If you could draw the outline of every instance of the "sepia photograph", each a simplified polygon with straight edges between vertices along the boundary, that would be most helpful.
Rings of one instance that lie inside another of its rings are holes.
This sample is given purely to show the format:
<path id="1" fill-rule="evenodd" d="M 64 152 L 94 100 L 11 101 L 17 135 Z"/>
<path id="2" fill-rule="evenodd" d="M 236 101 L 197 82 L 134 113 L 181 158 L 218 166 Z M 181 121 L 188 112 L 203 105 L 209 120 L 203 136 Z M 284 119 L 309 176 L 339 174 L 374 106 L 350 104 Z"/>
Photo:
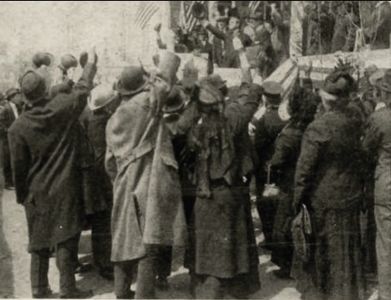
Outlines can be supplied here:
<path id="1" fill-rule="evenodd" d="M 272 300 L 391 300 L 391 1 L 1 1 L 0 6 L 0 299 L 249 299 Z"/>

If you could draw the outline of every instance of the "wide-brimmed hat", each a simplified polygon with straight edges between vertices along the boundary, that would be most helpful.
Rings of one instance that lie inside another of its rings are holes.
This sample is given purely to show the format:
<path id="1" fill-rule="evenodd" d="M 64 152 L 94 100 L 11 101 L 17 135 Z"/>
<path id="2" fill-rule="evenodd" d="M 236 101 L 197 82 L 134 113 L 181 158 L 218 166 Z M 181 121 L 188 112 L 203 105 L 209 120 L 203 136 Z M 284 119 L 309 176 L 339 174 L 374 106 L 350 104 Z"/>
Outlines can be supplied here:
<path id="1" fill-rule="evenodd" d="M 91 96 L 88 101 L 88 105 L 91 111 L 92 110 L 93 111 L 101 108 L 107 105 L 113 101 L 117 96 L 117 93 L 113 90 L 113 86 L 110 84 L 102 84 L 104 85 L 99 85 L 94 88 L 91 92 Z"/>
<path id="2" fill-rule="evenodd" d="M 178 86 L 174 86 L 171 91 L 167 99 L 166 103 L 162 109 L 163 113 L 165 113 L 170 114 L 179 112 L 184 108 L 185 104 L 185 102 L 181 94 L 181 90 Z"/>
<path id="3" fill-rule="evenodd" d="M 382 79 L 380 80 L 379 85 L 378 85 L 380 89 L 388 93 L 391 93 L 391 69 L 387 69 L 389 70 L 386 70 L 384 75 Z"/>
<path id="4" fill-rule="evenodd" d="M 71 54 L 67 54 L 63 56 L 62 55 L 60 62 L 59 66 L 58 66 L 62 71 L 66 71 L 73 67 L 75 68 L 78 66 L 78 62 L 76 58 Z"/>
<path id="5" fill-rule="evenodd" d="M 141 66 L 129 66 L 124 68 L 117 83 L 115 85 L 115 89 L 120 95 L 125 96 L 131 96 L 136 94 L 144 90 L 148 83 L 145 77 L 145 72 Z"/>
<path id="6" fill-rule="evenodd" d="M 45 80 L 43 77 L 33 70 L 28 70 L 20 77 L 19 81 L 22 93 L 23 93 L 26 98 L 27 99 L 31 102 L 33 102 L 42 98 L 46 93 L 46 87 Z"/>
<path id="7" fill-rule="evenodd" d="M 200 103 L 204 105 L 214 105 L 220 103 L 222 103 L 224 100 L 223 94 L 217 88 L 206 81 L 201 81 L 199 84 L 199 96 L 198 98 Z"/>

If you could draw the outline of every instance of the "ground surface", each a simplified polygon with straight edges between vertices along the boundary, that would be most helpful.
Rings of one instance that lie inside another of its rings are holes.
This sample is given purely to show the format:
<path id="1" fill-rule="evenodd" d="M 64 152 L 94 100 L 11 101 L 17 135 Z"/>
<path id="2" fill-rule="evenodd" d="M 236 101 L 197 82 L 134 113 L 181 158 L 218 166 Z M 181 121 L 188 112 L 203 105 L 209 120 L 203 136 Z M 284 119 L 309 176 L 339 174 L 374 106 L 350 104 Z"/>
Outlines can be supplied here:
<path id="1" fill-rule="evenodd" d="M 16 204 L 14 192 L 6 191 L 0 203 L 0 298 L 8 296 L 13 296 L 19 298 L 27 298 L 31 297 L 29 274 L 29 270 L 30 258 L 26 250 L 27 246 L 27 229 L 23 207 Z M 296 300 L 300 299 L 300 294 L 296 291 L 294 281 L 279 280 L 274 277 L 271 271 L 277 269 L 270 261 L 270 256 L 268 252 L 264 252 L 260 249 L 260 272 L 262 288 L 259 292 L 251 296 L 252 299 L 277 300 Z M 166 292 L 158 292 L 158 298 L 179 299 L 191 299 L 190 295 L 188 291 L 189 279 L 186 271 L 182 266 L 182 257 L 183 251 L 177 249 L 174 255 L 173 272 L 169 279 L 170 289 Z M 113 283 L 100 278 L 95 272 L 90 272 L 77 277 L 78 287 L 86 289 L 92 289 L 94 293 L 94 298 L 109 298 L 114 299 L 113 288 Z M 80 251 L 80 257 L 83 262 L 89 262 L 91 258 L 89 241 L 90 237 L 87 231 L 82 237 Z M 54 259 L 51 259 L 49 280 L 53 291 L 58 293 L 58 272 L 56 268 Z M 257 240 L 263 239 L 260 233 L 257 229 Z M 375 300 L 375 295 L 372 295 L 371 300 Z M 258 229 L 260 224 L 255 224 Z M 259 221 L 255 218 L 256 223 Z"/>

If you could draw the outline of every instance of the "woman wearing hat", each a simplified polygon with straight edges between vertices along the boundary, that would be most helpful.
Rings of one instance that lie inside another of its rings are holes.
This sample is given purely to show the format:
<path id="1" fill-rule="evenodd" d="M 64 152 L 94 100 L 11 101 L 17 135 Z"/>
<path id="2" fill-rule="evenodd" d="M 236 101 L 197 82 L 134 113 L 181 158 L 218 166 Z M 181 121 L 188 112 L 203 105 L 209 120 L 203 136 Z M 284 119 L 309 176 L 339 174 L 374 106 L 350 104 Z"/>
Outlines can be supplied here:
<path id="1" fill-rule="evenodd" d="M 298 276 L 299 283 L 298 287 L 302 294 L 302 299 L 341 299 L 348 300 L 363 299 L 363 281 L 359 218 L 363 200 L 362 155 L 360 140 L 361 133 L 352 119 L 348 107 L 350 100 L 349 96 L 355 84 L 354 80 L 347 72 L 336 70 L 326 78 L 323 88 L 320 92 L 325 113 L 309 125 L 304 134 L 299 158 L 296 166 L 294 192 L 294 209 L 298 213 L 303 203 L 307 207 L 311 215 L 312 231 L 311 252 L 309 262 L 302 262 L 301 267 L 304 277 Z"/>
<path id="2" fill-rule="evenodd" d="M 390 124 L 391 114 L 390 106 L 391 102 L 391 70 L 387 70 L 383 78 L 379 81 L 378 86 L 381 93 L 381 100 L 387 105 L 373 113 L 369 119 L 364 138 L 363 143 L 364 148 L 370 161 L 374 162 L 376 166 L 375 175 L 374 201 L 376 226 L 377 226 L 376 247 L 378 266 L 379 294 L 379 300 L 391 299 L 391 235 L 391 194 L 390 190 L 391 182 L 390 172 L 391 166 L 391 128 Z"/>
<path id="3" fill-rule="evenodd" d="M 292 244 L 291 229 L 291 222 L 293 218 L 292 204 L 293 198 L 294 177 L 296 165 L 300 152 L 301 141 L 305 130 L 309 123 L 313 121 L 320 99 L 315 93 L 297 85 L 292 95 L 289 100 L 288 107 L 289 113 L 291 117 L 288 123 L 280 133 L 276 140 L 274 153 L 269 163 L 271 174 L 271 182 L 276 184 L 280 191 L 277 201 L 277 209 L 273 229 L 273 243 L 272 262 L 279 266 L 280 270 L 273 271 L 277 277 L 285 279 L 290 278 L 293 249 Z"/>
<path id="4" fill-rule="evenodd" d="M 196 199 L 193 212 L 194 232 L 190 235 L 191 239 L 189 259 L 189 265 L 196 298 L 207 299 L 220 299 L 228 295 L 235 298 L 242 299 L 259 290 L 258 263 L 251 213 L 248 188 L 248 179 L 252 170 L 252 159 L 250 142 L 247 132 L 247 125 L 258 105 L 258 99 L 244 95 L 237 100 L 225 106 L 222 93 L 213 85 L 206 80 L 200 83 L 199 98 L 199 108 L 201 116 L 193 126 L 188 136 L 189 146 L 196 155 L 195 167 Z"/>

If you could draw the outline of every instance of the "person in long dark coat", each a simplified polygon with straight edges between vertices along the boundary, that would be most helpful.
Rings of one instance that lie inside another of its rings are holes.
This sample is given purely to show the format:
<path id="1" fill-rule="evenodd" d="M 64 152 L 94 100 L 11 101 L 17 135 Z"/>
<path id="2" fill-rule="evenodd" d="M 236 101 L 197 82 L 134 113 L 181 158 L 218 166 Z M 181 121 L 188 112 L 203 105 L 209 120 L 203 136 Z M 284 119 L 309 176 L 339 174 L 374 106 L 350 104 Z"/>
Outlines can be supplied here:
<path id="1" fill-rule="evenodd" d="M 60 296 L 65 298 L 86 297 L 90 296 L 91 292 L 82 292 L 76 288 L 74 272 L 76 263 L 74 259 L 77 248 L 83 220 L 83 208 L 80 181 L 77 125 L 79 116 L 84 108 L 92 85 L 92 81 L 96 72 L 95 51 L 91 51 L 88 62 L 80 79 L 70 94 L 59 94 L 52 99 L 46 97 L 47 88 L 44 79 L 36 71 L 30 70 L 21 78 L 21 89 L 29 103 L 24 112 L 13 124 L 9 130 L 8 135 L 10 144 L 12 165 L 17 198 L 17 202 L 25 207 L 27 219 L 29 236 L 29 244 L 28 249 L 31 254 L 31 275 L 32 293 L 34 297 L 47 297 L 49 293 L 48 271 L 49 265 L 50 249 L 55 248 L 57 264 L 60 274 Z"/>
<path id="2" fill-rule="evenodd" d="M 105 170 L 106 136 L 105 132 L 107 123 L 109 119 L 119 105 L 120 99 L 113 90 L 111 85 L 100 85 L 92 90 L 90 100 L 83 113 L 80 120 L 85 134 L 92 151 L 92 166 L 90 169 L 90 192 L 93 202 L 87 215 L 87 219 L 91 226 L 92 254 L 100 275 L 104 278 L 113 280 L 113 266 L 111 262 L 111 231 L 110 227 L 111 219 L 111 211 L 113 199 L 113 187 L 110 179 Z"/>
<path id="3" fill-rule="evenodd" d="M 258 260 L 250 207 L 248 183 L 252 167 L 251 145 L 247 131 L 247 125 L 258 105 L 258 99 L 250 96 L 248 89 L 244 86 L 240 97 L 223 108 L 223 97 L 220 91 L 204 80 L 200 85 L 199 99 L 201 117 L 189 133 L 189 147 L 195 151 L 197 156 L 195 167 L 196 185 L 196 200 L 193 213 L 194 220 L 193 271 L 196 298 L 209 299 L 216 299 L 221 298 L 226 294 L 239 298 L 245 297 L 259 289 Z"/>
<path id="4" fill-rule="evenodd" d="M 346 72 L 337 70 L 328 76 L 320 93 L 326 112 L 308 126 L 304 134 L 299 158 L 296 166 L 294 190 L 294 210 L 299 213 L 301 205 L 305 204 L 310 214 L 312 226 L 311 254 L 309 261 L 298 264 L 297 269 L 303 272 L 300 276 L 295 276 L 298 281 L 298 287 L 303 299 L 313 299 L 344 300 L 363 299 L 364 287 L 362 265 L 359 216 L 362 208 L 363 193 L 362 152 L 360 143 L 361 131 L 352 120 L 348 109 L 349 95 L 354 85 L 354 79 Z"/>
<path id="5" fill-rule="evenodd" d="M 257 208 L 262 224 L 262 229 L 265 239 L 264 247 L 271 249 L 274 218 L 276 210 L 276 205 L 275 201 L 262 196 L 267 177 L 266 166 L 267 163 L 271 158 L 274 152 L 274 144 L 278 135 L 285 126 L 287 121 L 282 119 L 278 111 L 279 105 L 281 101 L 282 86 L 274 82 L 266 82 L 263 84 L 264 92 L 264 99 L 266 103 L 266 110 L 263 116 L 258 120 L 254 122 L 255 127 L 254 146 L 257 157 L 257 165 L 255 170 L 255 174 L 257 190 Z"/>
<path id="6" fill-rule="evenodd" d="M 374 174 L 374 207 L 377 230 L 376 241 L 376 249 L 378 265 L 379 295 L 379 300 L 390 299 L 391 295 L 391 262 L 390 258 L 391 254 L 390 222 L 391 210 L 391 195 L 390 191 L 391 181 L 390 173 L 391 159 L 391 128 L 389 119 L 391 115 L 390 105 L 391 95 L 391 71 L 388 70 L 378 86 L 381 90 L 381 97 L 387 106 L 378 110 L 371 115 L 368 121 L 363 141 L 363 146 L 369 160 L 375 163 L 376 166 Z"/>
<path id="7" fill-rule="evenodd" d="M 316 94 L 300 86 L 296 86 L 295 90 L 289 100 L 288 108 L 291 118 L 288 123 L 280 133 L 275 143 L 275 149 L 272 157 L 269 163 L 271 171 L 271 182 L 276 184 L 279 188 L 280 194 L 278 198 L 277 209 L 273 227 L 273 242 L 272 262 L 279 266 L 280 270 L 273 271 L 276 276 L 284 279 L 290 277 L 293 250 L 291 232 L 291 222 L 294 216 L 292 209 L 293 198 L 294 176 L 297 162 L 300 152 L 301 141 L 305 130 L 309 123 L 313 121 L 320 99 Z"/>

